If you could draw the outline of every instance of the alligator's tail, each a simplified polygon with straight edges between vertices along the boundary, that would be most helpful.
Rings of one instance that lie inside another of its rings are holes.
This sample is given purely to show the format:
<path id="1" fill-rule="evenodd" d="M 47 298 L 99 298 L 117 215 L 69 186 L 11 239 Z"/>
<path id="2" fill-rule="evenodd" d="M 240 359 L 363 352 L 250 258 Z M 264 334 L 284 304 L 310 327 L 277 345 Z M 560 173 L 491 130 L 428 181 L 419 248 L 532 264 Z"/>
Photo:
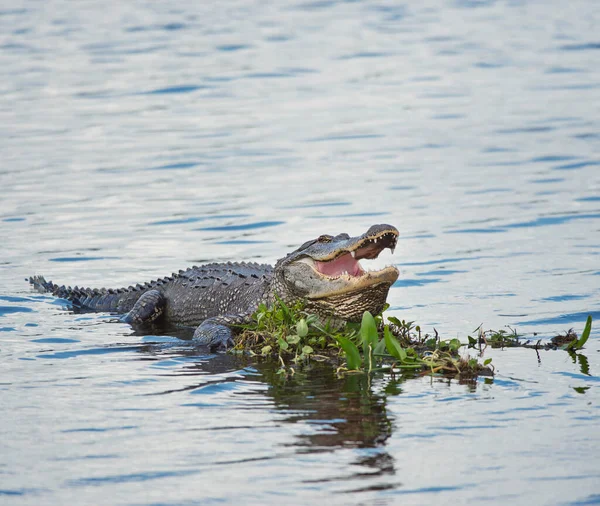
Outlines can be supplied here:
<path id="1" fill-rule="evenodd" d="M 58 296 L 62 298 L 68 298 L 58 294 L 60 292 L 68 290 L 64 287 L 60 287 L 51 281 L 47 281 L 43 276 L 31 276 L 28 280 L 29 282 L 38 292 L 43 293 L 51 292 L 54 295 Z"/>
<path id="2" fill-rule="evenodd" d="M 69 301 L 77 308 L 99 311 L 111 311 L 124 312 L 129 311 L 141 294 L 138 290 L 133 292 L 127 289 L 121 289 L 115 290 L 102 288 L 98 289 L 60 286 L 50 281 L 46 281 L 43 276 L 33 276 L 29 278 L 30 284 L 38 291 L 44 293 L 50 292 L 55 296 Z"/>

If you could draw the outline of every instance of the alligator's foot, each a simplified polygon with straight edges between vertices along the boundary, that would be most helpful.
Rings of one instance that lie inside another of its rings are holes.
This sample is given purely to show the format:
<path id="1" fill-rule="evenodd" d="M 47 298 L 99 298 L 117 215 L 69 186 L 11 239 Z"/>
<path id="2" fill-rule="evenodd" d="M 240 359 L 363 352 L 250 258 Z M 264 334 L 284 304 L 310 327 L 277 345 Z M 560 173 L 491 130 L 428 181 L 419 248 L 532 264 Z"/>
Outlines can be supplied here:
<path id="1" fill-rule="evenodd" d="M 223 352 L 234 345 L 234 333 L 230 327 L 232 325 L 238 325 L 251 322 L 251 314 L 238 314 L 236 315 L 224 315 L 210 318 L 202 322 L 196 329 L 194 333 L 193 339 L 196 344 L 202 346 L 209 346 L 211 351 L 218 351 Z"/>
<path id="2" fill-rule="evenodd" d="M 196 328 L 193 338 L 195 344 L 202 346 L 209 346 L 211 351 L 225 351 L 234 345 L 233 334 L 230 328 L 220 323 L 215 322 L 216 318 L 211 318 L 206 320 Z"/>
<path id="3" fill-rule="evenodd" d="M 120 321 L 126 323 L 135 325 L 148 324 L 155 321 L 163 314 L 166 304 L 166 300 L 162 294 L 156 290 L 151 290 L 144 293 L 136 302 L 133 308 L 127 314 L 120 318 Z"/>

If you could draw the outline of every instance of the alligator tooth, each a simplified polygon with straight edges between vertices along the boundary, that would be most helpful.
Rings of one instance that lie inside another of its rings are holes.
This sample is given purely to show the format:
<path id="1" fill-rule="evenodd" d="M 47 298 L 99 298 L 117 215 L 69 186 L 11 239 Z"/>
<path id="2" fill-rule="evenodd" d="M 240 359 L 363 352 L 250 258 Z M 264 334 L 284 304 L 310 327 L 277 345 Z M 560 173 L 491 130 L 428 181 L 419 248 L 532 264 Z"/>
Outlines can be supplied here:
<path id="1" fill-rule="evenodd" d="M 394 245 L 390 247 L 391 253 L 394 254 L 395 249 L 395 245 Z"/>
<path id="2" fill-rule="evenodd" d="M 353 259 L 354 257 L 355 259 L 356 253 L 355 251 L 351 251 L 350 253 Z"/>
<path id="3" fill-rule="evenodd" d="M 377 240 L 379 239 L 375 238 L 374 239 L 374 243 L 377 243 Z"/>

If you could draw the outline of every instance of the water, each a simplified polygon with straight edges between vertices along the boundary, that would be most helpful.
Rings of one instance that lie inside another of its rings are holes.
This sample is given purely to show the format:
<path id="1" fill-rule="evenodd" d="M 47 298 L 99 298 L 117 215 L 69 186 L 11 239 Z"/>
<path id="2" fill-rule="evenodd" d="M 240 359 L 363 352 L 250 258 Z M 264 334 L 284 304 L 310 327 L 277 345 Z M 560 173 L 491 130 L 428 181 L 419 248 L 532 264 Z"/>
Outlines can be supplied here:
<path id="1" fill-rule="evenodd" d="M 153 4 L 22 2 L 0 7 L 0 404 L 0 503 L 5 504 L 305 504 L 309 502 L 333 504 L 600 504 L 599 419 L 600 347 L 596 328 L 581 354 L 524 350 L 488 350 L 498 375 L 469 384 L 440 379 L 338 378 L 328 366 L 316 365 L 283 384 L 275 375 L 276 365 L 232 356 L 197 355 L 168 336 L 142 336 L 102 315 L 73 315 L 56 299 L 32 292 L 23 278 L 35 273 L 72 285 L 119 286 L 145 281 L 203 261 L 251 260 L 271 263 L 306 240 L 325 233 L 361 233 L 373 223 L 392 223 L 402 232 L 396 255 L 380 259 L 399 266 L 402 276 L 390 293 L 391 313 L 464 340 L 480 323 L 496 329 L 507 325 L 546 338 L 573 326 L 580 333 L 589 313 L 600 323 L 600 43 L 598 2 L 503 2 L 458 0 L 454 2 L 253 2 Z"/>

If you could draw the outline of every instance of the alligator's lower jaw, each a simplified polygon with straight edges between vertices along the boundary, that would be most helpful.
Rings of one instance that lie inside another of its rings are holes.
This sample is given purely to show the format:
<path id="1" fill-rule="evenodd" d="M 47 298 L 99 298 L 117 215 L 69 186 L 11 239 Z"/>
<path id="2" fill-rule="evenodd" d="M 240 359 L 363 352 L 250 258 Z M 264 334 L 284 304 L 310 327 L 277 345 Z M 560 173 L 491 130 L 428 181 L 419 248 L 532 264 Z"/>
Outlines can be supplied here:
<path id="1" fill-rule="evenodd" d="M 360 322 L 365 311 L 368 311 L 374 315 L 381 313 L 385 305 L 389 289 L 392 285 L 388 282 L 383 282 L 378 284 L 356 290 L 334 294 L 327 295 L 317 299 L 309 298 L 306 301 L 305 310 L 309 312 L 313 312 L 326 318 L 332 318 L 336 321 L 356 322 Z"/>
<path id="2" fill-rule="evenodd" d="M 307 298 L 314 300 L 356 292 L 360 292 L 366 289 L 380 285 L 387 285 L 386 294 L 388 289 L 399 278 L 399 272 L 397 268 L 393 266 L 389 266 L 379 271 L 363 271 L 361 275 L 356 276 L 348 274 L 343 274 L 333 277 L 322 274 L 315 270 L 314 274 L 318 276 L 322 282 L 327 283 L 329 286 L 320 293 L 307 296 Z"/>

